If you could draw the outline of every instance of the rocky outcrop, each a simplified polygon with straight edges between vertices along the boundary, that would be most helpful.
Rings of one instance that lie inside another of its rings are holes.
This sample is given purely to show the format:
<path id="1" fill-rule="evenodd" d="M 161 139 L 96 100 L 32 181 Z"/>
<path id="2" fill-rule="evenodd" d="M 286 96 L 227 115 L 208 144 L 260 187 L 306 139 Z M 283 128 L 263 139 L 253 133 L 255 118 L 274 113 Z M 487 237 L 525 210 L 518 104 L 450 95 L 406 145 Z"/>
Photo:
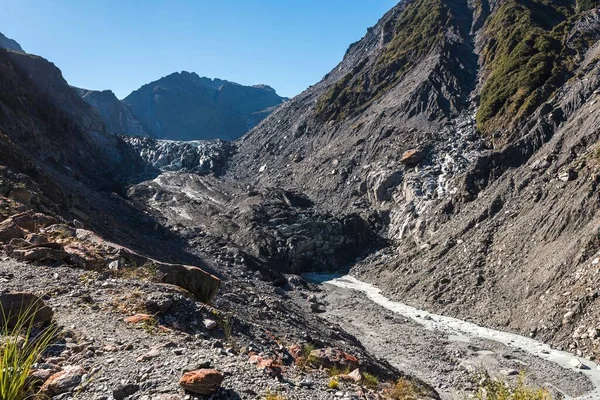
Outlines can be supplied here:
<path id="1" fill-rule="evenodd" d="M 217 295 L 221 284 L 221 280 L 214 276 L 197 267 L 173 264 L 160 263 L 156 262 L 155 267 L 158 274 L 158 278 L 161 282 L 175 285 L 183 288 L 189 291 L 200 301 L 207 303 L 211 303 Z"/>
<path id="2" fill-rule="evenodd" d="M 132 112 L 129 106 L 118 99 L 111 90 L 99 91 L 75 88 L 74 89 L 82 99 L 96 110 L 104 123 L 108 132 L 123 135 L 147 137 L 152 135 Z"/>
<path id="3" fill-rule="evenodd" d="M 7 50 L 15 51 L 20 52 L 24 52 L 24 51 L 20 45 L 14 40 L 7 37 L 1 33 L 0 34 L 0 48 L 3 48 Z"/>
<path id="4" fill-rule="evenodd" d="M 282 103 L 285 99 L 281 97 L 271 88 L 265 85 L 251 86 L 244 86 L 234 83 L 217 79 L 200 78 L 196 73 L 183 72 L 175 73 L 148 84 L 133 92 L 122 101 L 131 107 L 134 114 L 148 129 L 152 136 L 163 139 L 178 140 L 223 139 L 236 139 L 253 127 L 268 114 L 266 110 Z"/>

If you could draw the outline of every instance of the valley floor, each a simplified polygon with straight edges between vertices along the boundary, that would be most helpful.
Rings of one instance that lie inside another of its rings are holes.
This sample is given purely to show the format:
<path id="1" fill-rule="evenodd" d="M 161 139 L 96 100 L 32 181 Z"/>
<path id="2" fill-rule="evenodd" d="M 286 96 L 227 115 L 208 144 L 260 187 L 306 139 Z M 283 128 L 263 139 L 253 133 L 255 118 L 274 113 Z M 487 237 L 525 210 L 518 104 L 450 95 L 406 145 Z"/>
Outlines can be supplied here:
<path id="1" fill-rule="evenodd" d="M 436 329 L 431 330 L 412 319 L 415 315 L 408 316 L 396 313 L 373 302 L 364 292 L 341 286 L 326 276 L 310 276 L 311 280 L 326 281 L 322 286 L 324 293 L 323 300 L 327 305 L 327 312 L 322 315 L 329 321 L 338 324 L 355 337 L 375 356 L 384 359 L 400 370 L 412 374 L 434 387 L 442 397 L 447 399 L 464 398 L 474 387 L 474 375 L 481 371 L 486 371 L 492 376 L 505 380 L 515 380 L 521 371 L 525 372 L 528 384 L 548 388 L 558 397 L 594 398 L 599 388 L 592 383 L 588 377 L 597 382 L 599 373 L 594 363 L 583 360 L 590 367 L 583 370 L 567 365 L 563 367 L 515 347 L 511 341 L 506 345 L 500 342 L 465 335 L 461 332 L 452 335 L 453 329 L 447 325 L 444 330 Z M 552 354 L 566 357 L 566 364 L 573 363 L 577 358 L 551 349 Z M 417 314 L 415 319 L 426 323 L 433 320 L 424 310 L 421 315 Z M 361 283 L 353 278 L 344 278 L 356 283 Z M 507 333 L 507 338 L 516 336 Z M 522 339 L 533 342 L 527 338 Z"/>

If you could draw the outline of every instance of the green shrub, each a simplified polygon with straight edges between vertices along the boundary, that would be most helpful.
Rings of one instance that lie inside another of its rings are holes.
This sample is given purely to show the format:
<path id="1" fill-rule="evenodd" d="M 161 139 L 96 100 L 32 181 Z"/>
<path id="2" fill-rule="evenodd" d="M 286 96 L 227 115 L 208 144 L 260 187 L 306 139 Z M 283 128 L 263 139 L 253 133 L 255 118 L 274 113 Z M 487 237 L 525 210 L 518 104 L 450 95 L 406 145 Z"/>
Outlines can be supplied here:
<path id="1" fill-rule="evenodd" d="M 363 381 L 362 381 L 364 386 L 370 389 L 377 389 L 379 386 L 379 381 L 377 377 L 369 373 L 364 372 L 363 377 Z"/>
<path id="2" fill-rule="evenodd" d="M 551 394 L 547 389 L 530 387 L 525 382 L 525 374 L 522 372 L 519 376 L 516 383 L 512 385 L 506 382 L 495 379 L 493 379 L 486 375 L 480 378 L 480 383 L 476 396 L 478 400 L 552 400 Z"/>
<path id="3" fill-rule="evenodd" d="M 33 364 L 37 362 L 44 351 L 48 348 L 57 333 L 55 327 L 46 328 L 35 335 L 34 316 L 33 308 L 22 310 L 13 327 L 9 327 L 8 320 L 14 321 L 14 316 L 8 315 L 0 308 L 3 324 L 0 328 L 0 400 L 12 400 L 23 399 L 31 394 L 28 380 Z"/>

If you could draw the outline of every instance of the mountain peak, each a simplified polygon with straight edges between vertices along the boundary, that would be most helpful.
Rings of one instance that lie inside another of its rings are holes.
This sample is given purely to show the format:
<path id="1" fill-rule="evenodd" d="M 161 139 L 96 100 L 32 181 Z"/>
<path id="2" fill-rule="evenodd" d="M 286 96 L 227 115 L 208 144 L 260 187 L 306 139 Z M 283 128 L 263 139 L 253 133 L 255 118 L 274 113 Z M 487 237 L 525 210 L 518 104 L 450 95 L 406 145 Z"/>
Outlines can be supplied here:
<path id="1" fill-rule="evenodd" d="M 1 33 L 0 34 L 0 48 L 4 48 L 4 49 L 13 51 L 24 52 L 22 48 L 19 44 L 19 43 L 14 40 L 7 37 Z"/>

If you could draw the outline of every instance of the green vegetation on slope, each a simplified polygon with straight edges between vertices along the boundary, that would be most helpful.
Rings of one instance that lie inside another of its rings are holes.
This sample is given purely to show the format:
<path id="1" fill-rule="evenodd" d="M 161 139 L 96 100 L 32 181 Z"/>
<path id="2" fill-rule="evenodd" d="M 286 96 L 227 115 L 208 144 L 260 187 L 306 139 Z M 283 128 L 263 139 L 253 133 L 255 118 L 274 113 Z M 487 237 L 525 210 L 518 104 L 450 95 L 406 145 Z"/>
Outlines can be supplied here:
<path id="1" fill-rule="evenodd" d="M 441 0 L 414 0 L 407 4 L 397 20 L 393 22 L 393 37 L 378 56 L 374 63 L 374 67 L 367 71 L 363 71 L 367 61 L 365 60 L 329 89 L 327 93 L 317 102 L 317 115 L 324 120 L 340 120 L 361 110 L 372 101 L 377 98 L 396 83 L 417 63 L 433 50 L 442 40 L 447 22 L 450 17 L 447 8 Z"/>
<path id="2" fill-rule="evenodd" d="M 544 101 L 562 84 L 568 79 L 572 70 L 572 64 L 563 44 L 564 39 L 568 32 L 570 16 L 574 15 L 574 10 L 566 6 L 564 1 L 552 0 L 532 0 L 526 1 L 508 0 L 489 18 L 484 27 L 484 35 L 488 38 L 482 54 L 482 63 L 485 70 L 491 72 L 482 89 L 480 107 L 477 117 L 478 126 L 485 132 L 506 126 L 510 122 L 527 115 Z"/>

